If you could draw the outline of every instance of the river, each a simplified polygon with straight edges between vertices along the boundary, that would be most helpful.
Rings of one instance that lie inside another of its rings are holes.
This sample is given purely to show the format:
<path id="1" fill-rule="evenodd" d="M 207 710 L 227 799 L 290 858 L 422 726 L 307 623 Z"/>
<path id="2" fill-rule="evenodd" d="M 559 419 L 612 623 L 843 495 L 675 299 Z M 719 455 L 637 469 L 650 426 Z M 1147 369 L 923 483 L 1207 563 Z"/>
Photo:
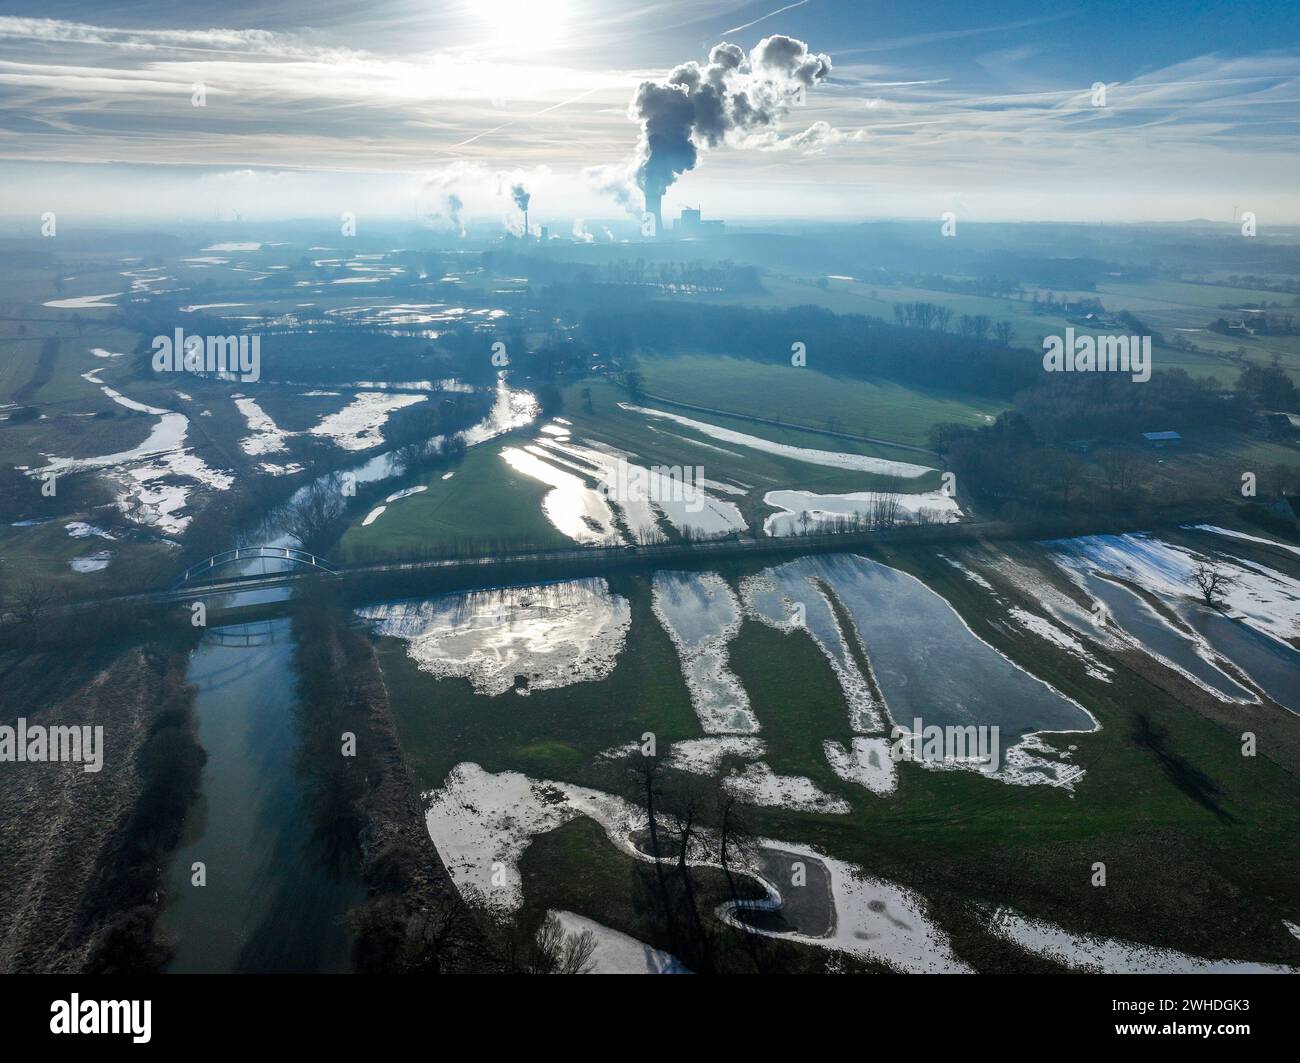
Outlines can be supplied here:
<path id="1" fill-rule="evenodd" d="M 365 885 L 356 871 L 337 867 L 328 840 L 314 837 L 308 801 L 311 780 L 297 760 L 301 737 L 291 621 L 283 619 L 263 623 L 213 627 L 191 655 L 187 679 L 195 686 L 199 741 L 207 754 L 198 800 L 187 817 L 184 835 L 167 871 L 167 904 L 161 921 L 175 948 L 168 970 L 179 973 L 247 971 L 282 972 L 349 970 L 349 938 L 343 923 L 347 910 L 366 897 Z M 484 442 L 536 419 L 537 405 L 530 393 L 510 388 L 502 378 L 497 384 L 497 399 L 487 417 L 464 433 L 470 446 Z M 392 452 L 382 452 L 346 470 L 361 484 L 394 478 L 402 471 Z M 282 524 L 272 517 L 246 536 L 243 545 L 297 546 Z M 221 604 L 252 604 L 287 597 L 287 588 L 229 595 Z M 260 560 L 244 563 L 242 572 L 271 571 L 284 562 Z M 194 862 L 205 865 L 206 885 L 192 884 Z"/>

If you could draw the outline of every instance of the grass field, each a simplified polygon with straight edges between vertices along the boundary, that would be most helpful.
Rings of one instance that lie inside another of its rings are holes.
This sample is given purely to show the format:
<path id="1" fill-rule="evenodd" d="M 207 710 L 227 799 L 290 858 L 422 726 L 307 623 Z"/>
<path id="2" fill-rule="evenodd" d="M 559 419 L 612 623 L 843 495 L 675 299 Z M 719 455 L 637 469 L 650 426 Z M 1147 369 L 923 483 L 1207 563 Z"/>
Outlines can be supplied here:
<path id="1" fill-rule="evenodd" d="M 994 418 L 1006 406 L 988 398 L 927 391 L 884 380 L 872 381 L 827 375 L 810 366 L 794 368 L 728 357 L 685 354 L 677 356 L 643 358 L 638 365 L 646 393 L 744 415 L 773 418 L 817 429 L 835 426 L 836 430 L 921 446 L 927 445 L 927 430 L 936 423 L 953 422 L 979 426 Z"/>
<path id="2" fill-rule="evenodd" d="M 603 380 L 587 380 L 570 385 L 564 389 L 564 417 L 572 421 L 574 438 L 593 438 L 633 453 L 641 464 L 703 464 L 706 477 L 768 488 L 797 486 L 815 490 L 868 490 L 877 485 L 870 474 L 818 466 L 716 440 L 674 422 L 650 418 L 619 406 L 630 401 L 625 390 Z M 640 404 L 720 427 L 791 446 L 873 456 L 888 460 L 938 467 L 940 460 L 936 455 L 752 422 L 740 419 L 658 405 L 648 398 Z M 905 490 L 924 490 L 936 485 L 938 474 L 906 481 Z M 591 388 L 591 409 L 587 407 L 582 391 Z M 847 423 L 842 430 L 853 431 Z"/>
<path id="3" fill-rule="evenodd" d="M 747 493 L 720 495 L 738 506 L 753 530 L 772 509 L 762 502 L 766 491 L 789 487 L 833 493 L 899 487 L 892 478 L 810 464 L 710 439 L 687 427 L 621 408 L 629 400 L 625 390 L 601 378 L 591 378 L 565 387 L 561 416 L 570 423 L 574 443 L 597 442 L 627 454 L 630 460 L 644 466 L 701 466 L 705 478 L 743 486 Z M 547 521 L 541 505 L 548 488 L 514 471 L 498 456 L 502 447 L 527 445 L 536 435 L 536 427 L 513 435 L 509 442 L 494 442 L 471 449 L 451 480 L 443 480 L 441 469 L 419 479 L 428 491 L 399 500 L 367 528 L 354 522 L 341 541 L 341 555 L 355 560 L 373 551 L 396 555 L 476 540 L 482 547 L 494 539 L 543 545 L 573 545 Z M 694 419 L 793 446 L 869 455 L 916 464 L 939 466 L 937 456 L 712 415 L 694 414 Z M 939 484 L 938 471 L 902 482 L 902 490 L 931 490 Z M 590 409 L 583 393 L 590 388 Z"/>
<path id="4" fill-rule="evenodd" d="M 475 540 L 484 545 L 494 540 L 525 541 L 541 546 L 573 545 L 548 522 L 541 508 L 547 487 L 514 471 L 499 455 L 506 443 L 491 442 L 469 450 L 450 479 L 443 480 L 444 469 L 429 473 L 418 482 L 428 489 L 390 504 L 388 509 L 372 524 L 363 528 L 359 520 L 343 536 L 337 552 L 340 559 L 363 559 L 370 550 L 413 553 Z"/>
<path id="5" fill-rule="evenodd" d="M 1281 303 L 1283 312 L 1294 312 L 1290 296 L 1220 285 L 1205 285 L 1162 279 L 1099 283 L 1096 291 L 1053 291 L 1055 298 L 1099 298 L 1109 313 L 1129 311 L 1170 340 L 1181 331 L 1200 351 L 1183 351 L 1170 346 L 1156 346 L 1155 370 L 1176 367 L 1226 383 L 1234 382 L 1240 369 L 1235 360 L 1240 349 L 1251 362 L 1270 363 L 1275 356 L 1300 383 L 1300 336 L 1229 338 L 1206 330 L 1217 317 L 1234 317 L 1230 307 L 1267 301 Z M 929 302 L 950 308 L 955 316 L 984 314 L 994 321 L 1007 321 L 1013 326 L 1013 343 L 1037 351 L 1044 335 L 1061 334 L 1070 323 L 1060 314 L 1033 312 L 1032 298 L 1013 299 L 957 293 L 852 279 L 825 280 L 824 287 L 817 276 L 779 275 L 765 276 L 763 294 L 711 297 L 711 301 L 775 308 L 815 304 L 839 313 L 859 313 L 893 320 L 893 306 L 914 301 Z"/>
<path id="6" fill-rule="evenodd" d="M 764 836 L 807 843 L 920 892 L 964 959 L 982 969 L 1034 968 L 1028 958 L 987 935 L 982 924 L 988 909 L 1002 904 L 1077 929 L 1182 949 L 1198 955 L 1300 962 L 1300 948 L 1279 921 L 1300 915 L 1300 856 L 1292 842 L 1295 804 L 1300 793 L 1291 753 L 1284 746 L 1261 758 L 1240 756 L 1241 727 L 1285 735 L 1292 752 L 1300 741 L 1295 720 L 1244 708 L 1236 719 L 1205 712 L 1197 701 L 1181 702 L 1148 675 L 1102 653 L 1117 670 L 1112 686 L 1089 678 L 1077 661 L 1039 638 L 1003 622 L 1002 607 L 930 552 L 907 547 L 881 558 L 918 575 L 947 597 L 976 633 L 1097 715 L 1101 731 L 1068 737 L 1088 775 L 1073 794 L 1047 787 L 1011 787 L 965 772 L 933 772 L 901 763 L 898 793 L 885 799 L 836 779 L 823 760 L 820 741 L 848 737 L 846 705 L 825 659 L 803 632 L 784 634 L 747 622 L 730 646 L 730 663 L 750 694 L 774 772 L 809 775 L 819 787 L 852 803 L 847 817 L 752 807 L 745 821 Z M 521 696 L 476 697 L 465 679 L 436 680 L 414 668 L 400 642 L 381 639 L 380 651 L 401 742 L 418 790 L 439 786 L 453 765 L 468 760 L 485 766 L 634 794 L 631 781 L 597 753 L 653 732 L 661 745 L 698 734 L 676 653 L 651 613 L 646 577 L 612 578 L 610 588 L 632 602 L 633 620 L 627 647 L 609 678 Z M 523 864 L 529 899 L 571 908 L 648 940 L 653 936 L 630 886 L 635 866 L 585 823 L 537 839 Z M 1134 739 L 1141 717 L 1164 736 L 1159 750 Z M 1109 885 L 1099 890 L 1089 882 L 1095 862 L 1107 864 Z M 1209 804 L 1197 799 L 1187 778 L 1208 779 Z M 723 571 L 732 583 L 749 567 L 736 565 Z M 664 789 L 671 794 L 677 776 L 669 771 Z"/>

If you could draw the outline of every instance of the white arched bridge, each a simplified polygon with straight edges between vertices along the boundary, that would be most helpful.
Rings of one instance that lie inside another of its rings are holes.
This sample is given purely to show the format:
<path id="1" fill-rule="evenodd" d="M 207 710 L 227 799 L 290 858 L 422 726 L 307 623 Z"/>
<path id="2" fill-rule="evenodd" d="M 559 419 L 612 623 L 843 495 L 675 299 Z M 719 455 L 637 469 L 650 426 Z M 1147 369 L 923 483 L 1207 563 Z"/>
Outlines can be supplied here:
<path id="1" fill-rule="evenodd" d="M 173 585 L 173 590 L 202 586 L 212 583 L 227 583 L 233 578 L 228 574 L 231 567 L 259 560 L 287 563 L 285 570 L 315 571 L 330 575 L 338 574 L 325 560 L 304 550 L 289 547 L 267 546 L 248 546 L 225 551 L 214 555 L 188 568 Z M 235 574 L 236 579 L 251 574 Z"/>

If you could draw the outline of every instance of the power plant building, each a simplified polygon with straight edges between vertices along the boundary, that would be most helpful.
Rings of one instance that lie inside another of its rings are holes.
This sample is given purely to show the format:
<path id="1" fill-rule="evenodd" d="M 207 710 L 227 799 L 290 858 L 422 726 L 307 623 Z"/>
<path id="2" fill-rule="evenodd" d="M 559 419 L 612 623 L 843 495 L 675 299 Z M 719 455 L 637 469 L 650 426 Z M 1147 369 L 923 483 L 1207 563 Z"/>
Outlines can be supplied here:
<path id="1" fill-rule="evenodd" d="M 701 208 L 684 208 L 675 227 L 677 233 L 684 236 L 696 236 L 717 235 L 723 231 L 725 224 L 722 220 L 711 219 L 707 220 L 703 219 Z"/>

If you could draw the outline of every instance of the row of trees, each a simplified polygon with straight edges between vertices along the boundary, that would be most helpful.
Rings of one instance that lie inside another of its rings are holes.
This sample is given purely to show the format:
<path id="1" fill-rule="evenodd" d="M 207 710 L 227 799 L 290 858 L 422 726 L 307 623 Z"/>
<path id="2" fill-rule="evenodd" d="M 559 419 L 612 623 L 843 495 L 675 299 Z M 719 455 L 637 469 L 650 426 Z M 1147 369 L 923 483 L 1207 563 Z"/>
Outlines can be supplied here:
<path id="1" fill-rule="evenodd" d="M 977 315 L 955 321 L 956 331 L 943 331 L 856 314 L 842 315 L 814 306 L 770 310 L 719 305 L 661 303 L 652 307 L 630 306 L 590 311 L 582 320 L 580 338 L 594 349 L 621 357 L 634 350 L 673 353 L 686 345 L 695 350 L 732 355 L 789 366 L 793 343 L 804 344 L 809 364 L 826 373 L 887 378 L 915 385 L 956 389 L 1008 398 L 1036 383 L 1043 376 L 1040 354 L 1007 346 L 1013 333 Z M 920 311 L 928 320 L 938 321 L 934 311 Z"/>
<path id="2" fill-rule="evenodd" d="M 897 323 L 906 327 L 933 330 L 943 333 L 954 332 L 963 338 L 972 340 L 978 343 L 985 343 L 992 339 L 1002 346 L 1010 346 L 1014 333 L 1012 323 L 1002 320 L 995 324 L 989 316 L 983 314 L 955 316 L 951 308 L 930 302 L 918 301 L 894 305 L 894 315 Z"/>
<path id="3" fill-rule="evenodd" d="M 798 513 L 796 520 L 800 535 L 847 534 L 891 529 L 903 524 L 928 525 L 944 523 L 948 517 L 940 508 L 924 506 L 913 513 L 903 505 L 903 495 L 896 492 L 869 492 L 862 506 L 851 513 L 817 517 L 805 509 Z"/>

